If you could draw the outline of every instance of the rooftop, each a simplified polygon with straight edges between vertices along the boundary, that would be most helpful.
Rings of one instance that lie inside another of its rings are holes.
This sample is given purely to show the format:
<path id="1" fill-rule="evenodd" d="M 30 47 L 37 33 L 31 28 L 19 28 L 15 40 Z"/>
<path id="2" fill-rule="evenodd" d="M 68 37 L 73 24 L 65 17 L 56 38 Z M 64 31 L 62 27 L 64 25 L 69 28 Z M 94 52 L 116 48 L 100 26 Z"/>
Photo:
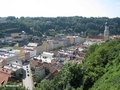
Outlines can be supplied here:
<path id="1" fill-rule="evenodd" d="M 6 84 L 7 84 L 9 77 L 10 77 L 12 76 L 4 73 L 2 73 L 0 71 L 0 86 Z"/>
<path id="2" fill-rule="evenodd" d="M 22 66 L 13 64 L 9 64 L 9 65 L 4 66 L 4 68 L 9 69 L 13 71 L 15 71 L 22 68 Z"/>
<path id="3" fill-rule="evenodd" d="M 4 68 L 0 68 L 0 74 L 1 72 L 7 74 L 11 74 L 12 71 L 9 69 Z"/>
<path id="4" fill-rule="evenodd" d="M 27 47 L 28 46 L 30 46 L 37 47 L 38 43 L 28 43 Z"/>
<path id="5" fill-rule="evenodd" d="M 104 37 L 105 36 L 88 36 L 89 39 L 102 39 L 103 41 Z"/>
<path id="6" fill-rule="evenodd" d="M 33 60 L 30 62 L 30 65 L 35 67 L 39 65 L 41 65 L 43 64 L 37 61 Z"/>

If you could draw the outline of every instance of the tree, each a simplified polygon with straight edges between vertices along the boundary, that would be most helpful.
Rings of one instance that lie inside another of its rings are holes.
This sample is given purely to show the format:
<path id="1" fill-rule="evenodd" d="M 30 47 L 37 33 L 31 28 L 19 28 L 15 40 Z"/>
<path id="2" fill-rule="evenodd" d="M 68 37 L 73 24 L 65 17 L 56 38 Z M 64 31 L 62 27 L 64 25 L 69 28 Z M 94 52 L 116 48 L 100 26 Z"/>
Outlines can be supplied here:
<path id="1" fill-rule="evenodd" d="M 39 83 L 40 83 L 41 79 L 41 77 L 39 76 L 34 76 L 33 78 L 34 82 Z"/>
<path id="2" fill-rule="evenodd" d="M 120 47 L 120 40 L 113 40 L 100 44 L 102 45 L 94 45 L 90 47 L 87 54 L 88 54 L 85 59 L 83 64 L 73 64 L 69 63 L 65 65 L 61 71 L 59 72 L 58 73 L 53 80 L 49 81 L 49 80 L 39 83 L 37 87 L 37 90 L 64 90 L 68 89 L 69 90 L 73 89 L 80 90 L 107 90 L 109 87 L 109 90 L 119 90 L 120 86 L 119 85 L 120 81 L 119 77 L 120 71 L 120 53 L 119 55 Z M 48 84 L 49 82 L 49 86 Z"/>

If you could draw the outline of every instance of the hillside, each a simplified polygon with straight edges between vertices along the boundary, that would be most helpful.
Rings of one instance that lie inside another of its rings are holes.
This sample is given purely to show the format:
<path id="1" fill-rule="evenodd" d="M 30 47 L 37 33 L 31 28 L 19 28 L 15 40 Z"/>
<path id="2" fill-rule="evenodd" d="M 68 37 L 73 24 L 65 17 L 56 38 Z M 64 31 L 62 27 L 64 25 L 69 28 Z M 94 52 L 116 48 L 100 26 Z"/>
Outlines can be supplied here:
<path id="1" fill-rule="evenodd" d="M 26 32 L 29 34 L 38 35 L 36 36 L 41 36 L 42 34 L 47 35 L 53 36 L 60 33 L 68 34 L 79 33 L 83 36 L 86 37 L 88 35 L 97 35 L 101 33 L 103 34 L 104 30 L 104 26 L 106 21 L 106 19 L 108 19 L 108 23 L 110 28 L 110 35 L 116 35 L 120 34 L 120 18 L 116 18 L 98 17 L 92 17 L 88 18 L 79 16 L 67 17 L 58 17 L 54 18 L 36 17 L 27 17 L 15 18 L 14 16 L 10 16 L 5 18 L 0 18 L 0 35 L 4 33 L 9 33 L 25 31 Z M 4 22 L 1 21 L 3 20 Z"/>
<path id="2" fill-rule="evenodd" d="M 67 64 L 57 75 L 54 79 L 50 81 L 48 80 L 38 84 L 38 85 L 36 88 L 36 90 L 119 90 L 120 88 L 120 84 L 119 86 L 120 80 L 120 60 L 120 53 L 119 55 L 120 49 L 120 40 L 112 40 L 101 44 L 100 46 L 96 45 L 96 44 L 91 46 L 88 51 L 85 57 L 84 63 L 79 65 L 75 64 Z"/>

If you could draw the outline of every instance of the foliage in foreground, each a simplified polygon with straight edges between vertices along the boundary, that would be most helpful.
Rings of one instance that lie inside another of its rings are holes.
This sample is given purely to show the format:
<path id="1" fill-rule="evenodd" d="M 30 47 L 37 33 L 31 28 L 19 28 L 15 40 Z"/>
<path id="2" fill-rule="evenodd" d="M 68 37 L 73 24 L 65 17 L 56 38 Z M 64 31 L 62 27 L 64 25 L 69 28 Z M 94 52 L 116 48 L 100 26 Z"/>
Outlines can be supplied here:
<path id="1" fill-rule="evenodd" d="M 26 90 L 24 89 L 26 88 L 21 85 L 17 83 L 11 82 L 9 82 L 5 85 L 0 87 L 0 90 Z"/>
<path id="2" fill-rule="evenodd" d="M 120 86 L 119 84 L 120 82 L 120 63 L 120 40 L 112 40 L 101 44 L 100 46 L 96 45 L 92 45 L 89 49 L 85 57 L 84 63 L 80 65 L 76 64 L 67 64 L 57 75 L 53 80 L 49 81 L 49 80 L 39 83 L 37 87 L 36 86 L 36 90 L 119 90 Z"/>

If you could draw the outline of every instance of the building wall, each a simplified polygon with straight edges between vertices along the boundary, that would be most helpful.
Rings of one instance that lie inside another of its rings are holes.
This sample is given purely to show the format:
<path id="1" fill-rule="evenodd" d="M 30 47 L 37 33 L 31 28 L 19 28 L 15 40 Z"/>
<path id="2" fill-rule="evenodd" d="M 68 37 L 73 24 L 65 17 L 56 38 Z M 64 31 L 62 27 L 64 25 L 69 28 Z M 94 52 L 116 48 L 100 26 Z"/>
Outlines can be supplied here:
<path id="1" fill-rule="evenodd" d="M 55 43 L 55 45 L 53 42 L 53 48 L 55 49 L 59 47 L 59 43 Z"/>
<path id="2" fill-rule="evenodd" d="M 45 42 L 44 40 L 43 45 L 45 49 L 45 51 L 49 51 L 50 49 L 50 43 L 46 41 Z"/>
<path id="3" fill-rule="evenodd" d="M 71 45 L 74 44 L 74 38 L 72 36 L 70 39 L 70 43 Z"/>
<path id="4" fill-rule="evenodd" d="M 6 65 L 7 63 L 7 61 L 6 60 L 2 60 L 2 66 Z"/>
<path id="5" fill-rule="evenodd" d="M 36 54 L 38 55 L 43 52 L 46 51 L 46 46 L 42 45 L 40 47 L 39 45 L 36 49 Z"/>
<path id="6" fill-rule="evenodd" d="M 67 46 L 67 39 L 63 40 L 64 44 L 64 46 Z"/>
<path id="7" fill-rule="evenodd" d="M 45 76 L 45 68 L 41 69 L 35 68 L 35 74 L 36 76 L 40 76 L 42 78 L 46 77 Z"/>
<path id="8" fill-rule="evenodd" d="M 53 44 L 54 43 L 50 42 L 50 50 L 53 50 L 54 48 Z"/>
<path id="9" fill-rule="evenodd" d="M 21 60 L 25 60 L 25 54 L 24 50 L 21 50 L 18 55 L 18 59 Z"/>
<path id="10" fill-rule="evenodd" d="M 58 47 L 64 46 L 64 42 L 63 41 L 59 41 L 59 43 Z"/>
<path id="11" fill-rule="evenodd" d="M 70 38 L 67 38 L 67 46 L 71 45 L 70 44 Z"/>
<path id="12" fill-rule="evenodd" d="M 74 43 L 80 43 L 80 37 L 78 36 L 74 36 Z"/>
<path id="13" fill-rule="evenodd" d="M 36 50 L 28 50 L 30 53 L 30 57 L 32 57 L 36 56 Z"/>
<path id="14" fill-rule="evenodd" d="M 21 41 L 25 39 L 23 37 L 17 38 L 16 39 L 14 36 L 13 41 Z"/>
<path id="15" fill-rule="evenodd" d="M 78 37 L 76 41 L 78 43 L 80 43 L 80 37 Z"/>
<path id="16" fill-rule="evenodd" d="M 5 41 L 8 41 L 14 39 L 11 37 L 5 37 Z"/>
<path id="17" fill-rule="evenodd" d="M 25 52 L 25 60 L 31 59 L 30 58 L 30 52 Z"/>
<path id="18" fill-rule="evenodd" d="M 23 48 L 16 46 L 14 46 L 14 49 L 21 50 L 23 50 Z"/>
<path id="19" fill-rule="evenodd" d="M 86 39 L 81 37 L 80 38 L 80 43 L 83 44 L 84 43 Z"/>

